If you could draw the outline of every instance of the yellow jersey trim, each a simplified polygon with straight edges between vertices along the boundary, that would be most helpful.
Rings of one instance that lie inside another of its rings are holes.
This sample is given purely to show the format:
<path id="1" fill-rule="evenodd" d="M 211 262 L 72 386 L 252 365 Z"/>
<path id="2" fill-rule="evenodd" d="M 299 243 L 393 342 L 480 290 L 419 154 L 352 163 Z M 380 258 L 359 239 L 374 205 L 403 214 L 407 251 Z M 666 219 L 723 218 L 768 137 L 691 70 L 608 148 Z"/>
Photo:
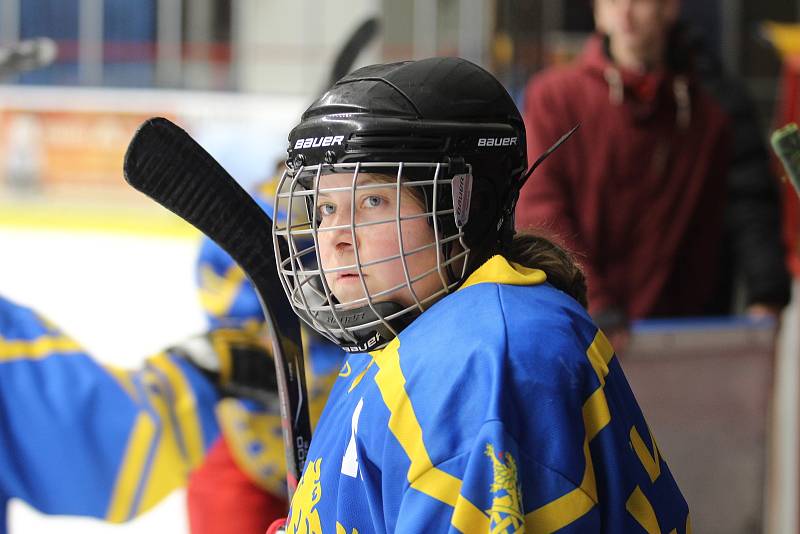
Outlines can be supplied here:
<path id="1" fill-rule="evenodd" d="M 591 394 L 582 407 L 582 413 L 586 434 L 584 445 L 585 470 L 580 486 L 561 497 L 531 512 L 526 515 L 526 530 L 538 534 L 547 534 L 555 532 L 579 519 L 591 510 L 598 500 L 595 475 L 589 445 L 599 432 L 610 423 L 611 417 L 604 391 L 605 379 L 609 372 L 608 365 L 614 355 L 613 348 L 604 334 L 599 329 L 586 354 L 600 382 L 600 386 Z"/>
<path id="2" fill-rule="evenodd" d="M 173 409 L 177 420 L 178 429 L 183 439 L 186 449 L 186 462 L 190 469 L 200 465 L 204 457 L 204 451 L 202 433 L 197 415 L 196 401 L 191 388 L 177 365 L 166 355 L 161 355 L 151 359 L 148 363 L 162 372 L 167 379 L 173 391 L 174 399 Z"/>
<path id="3" fill-rule="evenodd" d="M 390 411 L 389 429 L 398 441 L 411 462 L 407 477 L 411 487 L 455 509 L 452 520 L 454 526 L 464 532 L 474 528 L 476 520 L 484 532 L 489 524 L 489 518 L 473 504 L 460 494 L 462 480 L 433 466 L 423 440 L 422 430 L 404 386 L 406 382 L 400 366 L 399 353 L 400 340 L 396 337 L 382 351 L 371 353 L 378 368 L 375 379 L 385 404 Z"/>
<path id="4" fill-rule="evenodd" d="M 0 362 L 28 359 L 42 359 L 49 356 L 54 353 L 76 351 L 83 351 L 82 347 L 76 342 L 67 336 L 63 335 L 58 335 L 54 336 L 45 334 L 33 340 L 8 340 L 0 336 Z"/>
<path id="5" fill-rule="evenodd" d="M 113 523 L 121 523 L 132 517 L 132 508 L 137 491 L 140 485 L 140 479 L 145 467 L 151 447 L 152 442 L 156 432 L 156 427 L 149 414 L 142 412 L 137 417 L 130 435 L 119 473 L 116 480 L 106 516 L 106 520 Z"/>
<path id="6" fill-rule="evenodd" d="M 461 480 L 433 466 L 424 444 L 421 427 L 405 388 L 406 381 L 400 367 L 399 352 L 400 342 L 395 337 L 383 350 L 371 353 L 379 369 L 374 378 L 390 414 L 389 427 L 411 462 L 407 477 L 413 488 L 454 508 L 451 524 L 460 531 L 467 533 L 487 532 L 490 525 L 490 518 L 460 493 Z M 613 348 L 603 333 L 599 330 L 585 353 L 601 384 L 584 403 L 582 413 L 586 434 L 584 445 L 585 471 L 579 487 L 525 515 L 525 531 L 541 534 L 552 533 L 580 519 L 597 504 L 597 492 L 595 474 L 589 446 L 590 441 L 611 422 L 611 417 L 604 391 L 605 379 L 609 372 L 608 366 L 614 355 Z M 471 275 L 462 287 L 488 282 L 516 285 L 534 285 L 545 282 L 547 276 L 541 271 L 510 263 L 501 256 L 494 256 Z"/>

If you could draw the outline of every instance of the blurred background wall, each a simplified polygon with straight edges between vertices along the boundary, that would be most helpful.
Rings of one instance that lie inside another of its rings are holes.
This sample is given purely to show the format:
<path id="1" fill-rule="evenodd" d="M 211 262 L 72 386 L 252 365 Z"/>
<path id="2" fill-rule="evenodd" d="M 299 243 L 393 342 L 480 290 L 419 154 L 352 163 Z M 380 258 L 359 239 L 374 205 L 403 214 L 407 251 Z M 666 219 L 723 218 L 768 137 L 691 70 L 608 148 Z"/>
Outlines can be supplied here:
<path id="1" fill-rule="evenodd" d="M 378 37 L 357 55 L 355 65 L 441 55 L 461 55 L 494 72 L 518 101 L 531 73 L 573 58 L 592 29 L 590 0 L 294 0 L 0 0 L 0 47 L 39 37 L 53 38 L 59 50 L 52 65 L 0 79 L 0 292 L 38 309 L 75 336 L 103 361 L 134 367 L 149 353 L 204 327 L 193 293 L 192 269 L 199 235 L 124 185 L 121 174 L 122 155 L 136 127 L 149 116 L 164 115 L 184 126 L 246 187 L 268 176 L 283 156 L 287 131 L 314 97 L 326 88 L 333 62 L 348 36 L 365 20 L 375 16 L 382 26 Z M 706 376 L 717 395 L 705 395 L 704 413 L 715 430 L 716 464 L 746 462 L 745 477 L 723 478 L 722 489 L 745 497 L 734 501 L 741 515 L 718 532 L 796 532 L 797 339 L 782 340 L 778 358 L 762 326 L 734 324 L 641 326 L 630 356 L 632 381 L 641 380 L 644 404 L 660 417 L 665 432 L 674 432 L 661 443 L 668 458 L 670 449 L 691 463 L 693 446 L 702 447 L 704 436 L 689 433 L 681 440 L 680 430 L 689 421 L 681 377 L 646 362 L 676 360 L 681 373 Z M 762 32 L 762 21 L 800 22 L 800 0 L 686 0 L 683 17 L 695 27 L 730 72 L 743 77 L 757 101 L 764 133 L 774 124 L 783 68 L 781 57 Z M 149 514 L 127 526 L 109 526 L 93 521 L 44 517 L 17 502 L 12 509 L 12 532 L 186 532 L 180 493 Z M 749 405 L 741 434 L 724 434 L 733 412 Z M 784 331 L 796 334 L 800 321 L 795 312 L 784 320 Z M 748 367 L 731 367 L 731 374 L 713 372 L 740 360 Z M 658 387 L 677 392 L 677 396 L 660 395 Z"/>

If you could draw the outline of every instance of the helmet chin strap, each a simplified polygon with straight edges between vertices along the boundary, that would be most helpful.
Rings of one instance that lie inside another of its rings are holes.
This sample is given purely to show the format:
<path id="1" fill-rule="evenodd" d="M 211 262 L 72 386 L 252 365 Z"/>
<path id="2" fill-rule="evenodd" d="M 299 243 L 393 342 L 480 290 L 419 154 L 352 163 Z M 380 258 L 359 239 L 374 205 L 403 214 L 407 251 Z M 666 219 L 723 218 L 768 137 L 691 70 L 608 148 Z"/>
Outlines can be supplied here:
<path id="1" fill-rule="evenodd" d="M 516 205 L 522 188 L 536 168 L 549 156 L 557 149 L 581 126 L 578 122 L 574 127 L 564 134 L 550 147 L 542 154 L 537 159 L 519 180 L 510 187 L 501 217 L 498 222 L 497 229 L 499 234 L 499 238 L 502 248 L 507 247 L 511 242 L 516 232 L 514 226 L 514 218 Z"/>
<path id="2" fill-rule="evenodd" d="M 337 329 L 344 327 L 355 340 L 338 339 L 339 346 L 347 352 L 366 352 L 379 349 L 386 345 L 395 335 L 406 327 L 418 315 L 419 311 L 407 313 L 394 319 L 389 320 L 381 319 L 400 312 L 406 308 L 397 302 L 389 301 L 384 301 L 361 307 L 340 311 L 321 310 L 311 314 L 315 320 L 325 325 L 327 329 Z M 364 335 L 353 332 L 361 326 L 378 321 Z"/>

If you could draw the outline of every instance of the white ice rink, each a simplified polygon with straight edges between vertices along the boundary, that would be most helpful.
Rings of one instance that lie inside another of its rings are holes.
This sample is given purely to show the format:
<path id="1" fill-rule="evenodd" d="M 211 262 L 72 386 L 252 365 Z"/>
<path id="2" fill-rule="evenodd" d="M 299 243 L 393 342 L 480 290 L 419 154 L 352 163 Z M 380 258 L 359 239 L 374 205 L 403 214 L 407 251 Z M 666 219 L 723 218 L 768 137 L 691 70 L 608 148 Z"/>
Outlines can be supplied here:
<path id="1" fill-rule="evenodd" d="M 0 294 L 40 311 L 80 342 L 100 361 L 128 367 L 137 367 L 146 356 L 183 337 L 202 330 L 205 323 L 195 296 L 193 266 L 197 247 L 195 238 L 161 238 L 103 233 L 19 230 L 0 227 Z M 92 519 L 45 516 L 17 501 L 13 501 L 10 510 L 10 534 L 46 533 L 65 534 L 109 534 L 160 533 L 183 534 L 188 532 L 183 491 L 178 491 L 144 516 L 124 525 L 110 525 Z"/>

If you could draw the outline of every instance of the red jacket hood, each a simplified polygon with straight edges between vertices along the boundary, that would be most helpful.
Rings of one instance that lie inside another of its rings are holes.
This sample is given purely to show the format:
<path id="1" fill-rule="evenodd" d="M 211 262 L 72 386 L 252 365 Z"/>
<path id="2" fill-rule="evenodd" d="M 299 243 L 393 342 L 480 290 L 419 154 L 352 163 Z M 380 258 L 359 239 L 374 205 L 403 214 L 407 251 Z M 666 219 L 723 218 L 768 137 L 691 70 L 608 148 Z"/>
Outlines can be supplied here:
<path id="1" fill-rule="evenodd" d="M 609 99 L 615 103 L 636 106 L 638 116 L 647 116 L 659 106 L 661 99 L 674 100 L 682 111 L 677 119 L 683 124 L 689 124 L 691 105 L 689 100 L 690 78 L 686 73 L 676 73 L 663 66 L 651 71 L 640 72 L 620 67 L 613 62 L 607 52 L 606 40 L 601 34 L 594 34 L 586 43 L 579 59 L 580 68 L 591 74 L 603 78 L 609 86 Z"/>

